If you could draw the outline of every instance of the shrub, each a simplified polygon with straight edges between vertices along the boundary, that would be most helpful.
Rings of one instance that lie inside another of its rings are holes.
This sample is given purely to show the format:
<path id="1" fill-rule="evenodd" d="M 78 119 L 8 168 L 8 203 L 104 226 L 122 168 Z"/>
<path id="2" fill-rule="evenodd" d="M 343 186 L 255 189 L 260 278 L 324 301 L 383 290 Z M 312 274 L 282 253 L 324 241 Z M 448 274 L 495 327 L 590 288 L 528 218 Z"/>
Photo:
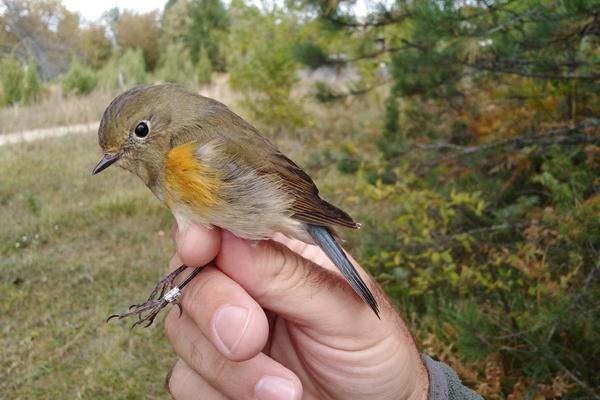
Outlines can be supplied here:
<path id="1" fill-rule="evenodd" d="M 331 62 L 328 56 L 320 46 L 315 43 L 311 42 L 298 42 L 293 45 L 291 50 L 294 58 L 299 62 L 307 66 L 312 69 L 316 69 Z"/>
<path id="2" fill-rule="evenodd" d="M 414 149 L 389 163 L 378 159 L 371 171 L 359 170 L 357 192 L 377 205 L 374 221 L 366 221 L 365 231 L 373 233 L 361 241 L 364 264 L 371 269 L 404 311 L 417 322 L 424 350 L 430 354 L 445 354 L 445 359 L 486 398 L 502 398 L 527 386 L 539 388 L 563 378 L 568 384 L 569 398 L 589 398 L 598 382 L 594 361 L 600 355 L 597 298 L 600 287 L 595 276 L 598 270 L 598 252 L 595 244 L 600 236 L 600 203 L 596 188 L 598 165 L 598 147 L 589 145 L 574 148 L 534 146 L 508 151 L 507 162 L 498 161 L 504 151 L 496 149 L 481 157 L 481 164 L 493 157 L 492 167 L 475 164 L 470 168 L 454 162 L 452 171 L 438 161 L 426 175 L 419 164 L 427 155 Z M 490 387 L 489 365 L 504 371 L 497 386 Z M 578 371 L 579 383 L 564 374 L 564 370 Z M 447 175 L 458 169 L 460 174 Z M 377 177 L 369 180 L 368 173 Z M 590 134 L 599 131 L 589 128 Z"/>
<path id="3" fill-rule="evenodd" d="M 129 49 L 120 56 L 111 58 L 99 72 L 99 83 L 101 88 L 106 89 L 115 89 L 124 90 L 147 82 L 147 77 L 145 69 L 145 63 L 142 51 L 141 49 Z"/>
<path id="4" fill-rule="evenodd" d="M 3 59 L 0 65 L 0 77 L 3 91 L 4 103 L 10 105 L 17 103 L 22 100 L 23 94 L 22 85 L 24 74 L 23 68 L 20 62 L 15 57 L 8 57 Z"/>
<path id="5" fill-rule="evenodd" d="M 224 46 L 226 35 L 231 26 L 227 9 L 224 3 L 220 0 L 195 0 L 189 2 L 188 11 L 188 15 L 190 23 L 186 38 L 187 47 L 190 49 L 190 54 L 192 61 L 198 63 L 202 56 L 202 52 L 206 52 L 214 69 L 220 71 L 226 71 L 226 52 Z"/>
<path id="6" fill-rule="evenodd" d="M 4 90 L 3 85 L 0 84 L 0 107 L 3 107 L 6 103 L 5 104 L 4 94 Z"/>
<path id="7" fill-rule="evenodd" d="M 158 76 L 162 81 L 183 84 L 190 84 L 194 79 L 194 67 L 190 59 L 189 53 L 182 43 L 173 43 L 166 46 L 165 52 L 163 58 L 161 67 L 158 72 Z"/>
<path id="8" fill-rule="evenodd" d="M 231 44 L 229 65 L 231 86 L 242 93 L 244 97 L 243 104 L 256 118 L 267 124 L 274 126 L 303 126 L 305 114 L 301 102 L 292 97 L 292 89 L 299 80 L 298 75 L 299 64 L 293 59 L 290 45 L 294 32 L 294 20 L 289 18 L 278 9 L 262 15 L 257 8 L 239 3 L 232 3 L 232 14 L 234 21 L 230 39 Z"/>
<path id="9" fill-rule="evenodd" d="M 36 102 L 40 100 L 41 94 L 43 89 L 43 85 L 40 77 L 35 59 L 31 59 L 28 64 L 23 82 L 23 97 L 26 103 L 30 104 Z"/>
<path id="10" fill-rule="evenodd" d="M 211 77 L 213 70 L 211 62 L 207 52 L 203 47 L 200 51 L 198 61 L 195 66 L 196 74 L 196 78 L 199 85 L 209 84 L 211 81 Z"/>
<path id="11" fill-rule="evenodd" d="M 89 93 L 95 88 L 98 81 L 96 74 L 89 67 L 82 65 L 79 61 L 75 60 L 71 64 L 69 70 L 63 79 L 63 90 L 67 93 L 73 93 L 77 95 L 81 95 Z"/>

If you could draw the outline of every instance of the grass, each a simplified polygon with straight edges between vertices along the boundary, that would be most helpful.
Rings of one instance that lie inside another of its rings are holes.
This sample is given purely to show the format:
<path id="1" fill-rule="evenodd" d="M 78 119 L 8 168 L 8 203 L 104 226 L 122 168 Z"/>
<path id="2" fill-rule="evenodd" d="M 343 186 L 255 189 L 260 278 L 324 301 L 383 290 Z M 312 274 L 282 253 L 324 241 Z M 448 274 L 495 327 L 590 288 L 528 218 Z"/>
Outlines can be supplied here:
<path id="1" fill-rule="evenodd" d="M 13 399 L 98 398 L 165 398 L 164 377 L 175 358 L 164 339 L 160 322 L 149 329 L 130 330 L 128 322 L 103 323 L 108 315 L 145 296 L 152 285 L 163 273 L 174 248 L 168 236 L 171 218 L 139 181 L 120 170 L 93 177 L 89 174 L 98 156 L 94 136 L 89 136 L 47 140 L 0 148 L 0 170 L 3 178 L 0 182 L 0 217 L 3 222 L 0 229 L 1 256 L 0 261 L 0 397 Z"/>
<path id="2" fill-rule="evenodd" d="M 110 170 L 93 178 L 90 172 L 100 156 L 94 133 L 0 147 L 0 270 L 0 398 L 21 399 L 91 398 L 104 399 L 168 398 L 165 386 L 165 376 L 176 358 L 164 337 L 161 317 L 151 328 L 130 330 L 130 322 L 104 322 L 107 316 L 145 298 L 154 284 L 165 272 L 168 261 L 174 250 L 169 234 L 172 218 L 137 178 L 119 169 Z M 331 158 L 315 156 L 323 146 L 340 147 L 340 141 L 331 132 L 341 132 L 345 135 L 360 134 L 355 130 L 368 129 L 343 117 L 349 110 L 331 111 L 331 123 L 317 128 L 313 126 L 275 138 L 281 149 L 304 166 L 317 181 L 326 199 L 342 206 L 364 222 L 371 212 L 365 202 L 352 195 L 353 177 L 339 174 Z M 364 232 L 344 232 L 350 248 Z M 83 108 L 92 109 L 96 101 L 94 96 L 81 100 Z M 24 115 L 34 115 L 38 109 L 23 110 Z M 37 123 L 31 118 L 32 124 L 19 129 L 35 128 Z"/>
<path id="3" fill-rule="evenodd" d="M 99 121 L 103 111 L 118 91 L 97 90 L 85 96 L 78 96 L 70 95 L 63 98 L 57 93 L 57 89 L 53 87 L 48 93 L 48 97 L 37 104 L 27 106 L 17 105 L 0 109 L 0 134 L 9 133 L 33 129 L 38 129 Z M 229 87 L 227 74 L 213 74 L 212 84 L 202 86 L 198 91 L 205 96 L 211 97 L 230 105 L 234 104 L 238 97 Z"/>
<path id="4" fill-rule="evenodd" d="M 32 129 L 40 129 L 52 127 L 90 122 L 99 120 L 105 107 L 110 101 L 115 94 L 98 90 L 84 97 L 78 97 L 72 96 L 62 99 L 51 98 L 43 100 L 41 103 L 29 106 L 25 106 L 17 105 L 6 108 L 0 108 L 0 134 L 27 130 Z"/>

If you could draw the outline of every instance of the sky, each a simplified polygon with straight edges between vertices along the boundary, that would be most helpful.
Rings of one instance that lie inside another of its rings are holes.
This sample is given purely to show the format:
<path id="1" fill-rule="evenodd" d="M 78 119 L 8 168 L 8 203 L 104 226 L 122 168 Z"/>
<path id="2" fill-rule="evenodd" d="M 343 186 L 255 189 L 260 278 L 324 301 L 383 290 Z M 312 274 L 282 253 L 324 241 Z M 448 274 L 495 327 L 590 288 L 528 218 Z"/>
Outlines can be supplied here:
<path id="1" fill-rule="evenodd" d="M 157 9 L 161 12 L 167 0 L 62 0 L 62 4 L 65 5 L 68 10 L 78 12 L 88 21 L 95 21 L 102 16 L 103 12 L 117 6 L 122 9 L 128 9 L 143 13 Z"/>

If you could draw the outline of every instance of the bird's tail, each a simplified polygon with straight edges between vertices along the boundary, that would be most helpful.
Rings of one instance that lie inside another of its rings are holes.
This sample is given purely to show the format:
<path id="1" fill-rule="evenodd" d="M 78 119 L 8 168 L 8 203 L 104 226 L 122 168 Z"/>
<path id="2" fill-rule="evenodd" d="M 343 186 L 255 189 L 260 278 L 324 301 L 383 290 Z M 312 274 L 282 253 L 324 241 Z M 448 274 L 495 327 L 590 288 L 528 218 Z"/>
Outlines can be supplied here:
<path id="1" fill-rule="evenodd" d="M 374 297 L 336 240 L 329 230 L 325 227 L 311 224 L 307 224 L 307 230 L 317 245 L 319 245 L 344 276 L 355 291 L 380 319 L 379 309 L 378 305 Z"/>

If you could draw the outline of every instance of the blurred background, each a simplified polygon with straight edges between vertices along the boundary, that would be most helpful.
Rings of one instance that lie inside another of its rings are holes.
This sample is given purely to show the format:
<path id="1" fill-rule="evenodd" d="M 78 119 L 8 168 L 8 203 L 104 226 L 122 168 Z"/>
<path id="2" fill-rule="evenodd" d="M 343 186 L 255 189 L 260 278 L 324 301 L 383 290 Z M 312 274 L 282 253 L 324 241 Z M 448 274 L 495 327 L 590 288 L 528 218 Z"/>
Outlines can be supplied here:
<path id="1" fill-rule="evenodd" d="M 600 399 L 600 177 L 600 3 L 596 0 L 388 0 L 224 1 L 217 0 L 121 1 L 0 0 L 0 399 L 111 398 L 168 398 L 164 378 L 174 359 L 159 322 L 150 328 L 130 330 L 127 322 L 104 323 L 105 317 L 143 299 L 163 273 L 174 249 L 170 237 L 171 216 L 135 177 L 117 170 L 91 178 L 90 172 L 100 155 L 95 135 L 100 115 L 114 95 L 140 83 L 176 82 L 222 101 L 256 125 L 315 178 L 325 198 L 349 211 L 364 227 L 358 232 L 342 232 L 347 246 L 389 293 L 410 325 L 421 350 L 453 366 L 465 383 L 489 399 Z"/>

